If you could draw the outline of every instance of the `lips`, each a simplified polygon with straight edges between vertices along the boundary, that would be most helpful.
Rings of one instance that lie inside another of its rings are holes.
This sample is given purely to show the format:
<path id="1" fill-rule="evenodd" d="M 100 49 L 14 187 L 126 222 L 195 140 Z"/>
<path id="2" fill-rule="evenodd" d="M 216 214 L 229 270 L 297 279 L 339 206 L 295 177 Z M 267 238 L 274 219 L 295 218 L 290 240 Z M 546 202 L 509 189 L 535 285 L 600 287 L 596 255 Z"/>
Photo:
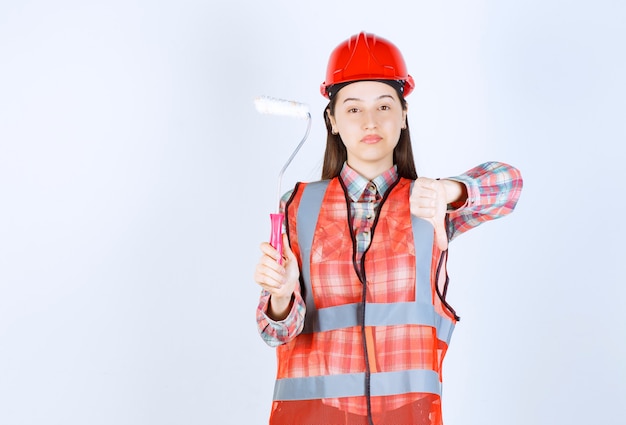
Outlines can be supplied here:
<path id="1" fill-rule="evenodd" d="M 379 136 L 374 134 L 375 135 L 368 135 L 362 138 L 361 141 L 363 143 L 369 144 L 373 144 L 378 142 L 383 138 Z"/>

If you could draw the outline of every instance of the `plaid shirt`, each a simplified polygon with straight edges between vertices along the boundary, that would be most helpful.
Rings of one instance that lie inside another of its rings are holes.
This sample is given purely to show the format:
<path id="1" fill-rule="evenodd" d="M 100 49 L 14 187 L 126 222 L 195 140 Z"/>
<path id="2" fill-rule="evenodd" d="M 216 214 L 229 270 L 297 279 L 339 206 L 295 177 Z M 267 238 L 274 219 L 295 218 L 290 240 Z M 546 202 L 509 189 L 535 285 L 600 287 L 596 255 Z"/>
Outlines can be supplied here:
<path id="1" fill-rule="evenodd" d="M 353 231 L 356 237 L 356 256 L 357 264 L 359 264 L 363 254 L 369 246 L 371 241 L 371 230 L 376 214 L 377 209 L 383 196 L 391 185 L 398 179 L 397 169 L 396 165 L 371 181 L 366 179 L 346 164 L 345 163 L 339 176 L 346 187 L 350 199 L 351 215 L 353 219 Z"/>
<path id="2" fill-rule="evenodd" d="M 468 197 L 464 204 L 449 206 L 447 231 L 449 240 L 485 222 L 502 217 L 513 210 L 522 190 L 522 179 L 518 170 L 506 164 L 495 162 L 489 162 L 480 165 L 459 176 L 446 178 L 466 184 Z M 357 259 L 361 256 L 371 241 L 369 231 L 374 220 L 378 204 L 390 186 L 398 177 L 395 166 L 370 182 L 345 164 L 339 177 L 348 190 L 353 220 L 352 224 L 357 241 Z M 268 291 L 262 290 L 256 314 L 258 329 L 262 338 L 269 346 L 278 346 L 289 341 L 300 333 L 304 325 L 305 303 L 298 290 L 296 291 L 293 306 L 287 317 L 281 321 L 273 321 L 266 314 L 270 297 Z M 282 210 L 285 202 L 292 195 L 290 190 L 283 197 Z"/>

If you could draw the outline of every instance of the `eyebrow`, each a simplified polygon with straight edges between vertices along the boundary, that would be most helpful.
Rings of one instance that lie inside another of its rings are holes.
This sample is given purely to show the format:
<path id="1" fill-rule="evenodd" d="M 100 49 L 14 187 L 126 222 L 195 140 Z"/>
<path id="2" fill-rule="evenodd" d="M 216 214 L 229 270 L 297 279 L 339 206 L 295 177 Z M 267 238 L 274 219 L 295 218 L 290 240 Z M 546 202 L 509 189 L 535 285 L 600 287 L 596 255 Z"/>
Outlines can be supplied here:
<path id="1" fill-rule="evenodd" d="M 386 94 L 384 94 L 375 99 L 376 100 L 380 100 L 384 98 L 389 98 L 394 101 L 396 100 L 393 97 L 393 96 Z M 363 99 L 357 98 L 347 98 L 342 102 L 345 103 L 349 101 L 363 101 Z"/>

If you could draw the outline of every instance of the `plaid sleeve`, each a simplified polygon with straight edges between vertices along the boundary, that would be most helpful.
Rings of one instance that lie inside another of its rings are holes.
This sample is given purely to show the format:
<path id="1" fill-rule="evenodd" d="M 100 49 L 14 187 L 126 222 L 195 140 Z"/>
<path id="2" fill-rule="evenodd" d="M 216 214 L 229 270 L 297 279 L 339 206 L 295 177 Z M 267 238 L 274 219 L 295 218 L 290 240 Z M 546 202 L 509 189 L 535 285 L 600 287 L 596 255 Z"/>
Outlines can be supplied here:
<path id="1" fill-rule="evenodd" d="M 448 236 L 450 241 L 466 231 L 485 222 L 505 216 L 513 211 L 520 196 L 523 185 L 523 181 L 520 171 L 510 165 L 498 162 L 487 162 L 476 167 L 459 176 L 446 178 L 466 184 L 468 197 L 465 204 L 453 210 L 448 213 Z"/>
<path id="2" fill-rule="evenodd" d="M 275 321 L 268 317 L 267 312 L 270 298 L 270 294 L 267 290 L 262 290 L 258 306 L 256 315 L 258 330 L 262 338 L 269 346 L 274 347 L 288 342 L 300 334 L 303 328 L 306 308 L 304 301 L 298 289 L 294 293 L 294 301 L 291 309 L 287 317 L 281 321 Z"/>
<path id="3" fill-rule="evenodd" d="M 303 329 L 306 307 L 299 290 L 294 291 L 294 301 L 291 309 L 287 317 L 281 321 L 272 320 L 267 314 L 270 298 L 270 294 L 267 290 L 262 290 L 256 313 L 257 324 L 258 330 L 263 340 L 270 346 L 275 347 L 290 341 L 300 333 Z M 284 214 L 286 203 L 291 197 L 293 190 L 290 190 L 281 197 L 279 210 L 280 214 Z M 285 230 L 285 222 L 283 225 L 283 233 Z"/>

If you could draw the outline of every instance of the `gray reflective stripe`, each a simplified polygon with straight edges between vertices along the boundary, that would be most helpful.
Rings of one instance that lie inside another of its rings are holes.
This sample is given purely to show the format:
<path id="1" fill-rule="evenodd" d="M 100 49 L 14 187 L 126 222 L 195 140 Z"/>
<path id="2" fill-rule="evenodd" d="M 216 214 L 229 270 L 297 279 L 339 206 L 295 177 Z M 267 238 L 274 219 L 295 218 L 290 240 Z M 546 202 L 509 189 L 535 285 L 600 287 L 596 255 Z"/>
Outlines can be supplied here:
<path id="1" fill-rule="evenodd" d="M 330 398 L 365 395 L 365 374 L 361 373 L 280 379 L 275 382 L 274 401 L 303 400 L 325 398 Z M 374 373 L 370 375 L 371 396 L 381 396 L 403 394 L 414 392 L 429 393 L 441 395 L 441 385 L 437 372 L 428 370 L 410 370 L 401 371 Z"/>
<path id="2" fill-rule="evenodd" d="M 414 241 L 416 266 L 415 302 L 397 303 L 367 303 L 365 325 L 370 326 L 385 326 L 405 324 L 413 324 L 431 326 L 437 329 L 437 335 L 439 339 L 449 344 L 454 325 L 451 320 L 438 314 L 432 304 L 432 294 L 430 278 L 433 240 L 434 236 L 432 225 L 424 220 L 411 215 Z M 312 242 L 322 203 L 329 181 L 326 180 L 307 184 L 302 195 L 297 217 L 297 228 L 302 264 L 303 295 L 306 303 L 306 315 L 303 333 L 321 332 L 351 327 L 359 325 L 360 311 L 363 307 L 361 303 L 350 304 L 320 309 L 316 308 L 312 294 L 312 286 L 310 280 L 310 263 Z"/>
<path id="3" fill-rule="evenodd" d="M 363 307 L 361 303 L 346 304 L 328 308 L 316 309 L 309 311 L 309 307 L 307 302 L 307 308 L 304 333 L 329 331 L 351 327 L 359 325 L 357 318 L 362 316 L 360 312 Z M 308 322 L 309 326 L 305 326 Z M 369 313 L 369 304 L 368 311 Z"/>
<path id="4" fill-rule="evenodd" d="M 448 345 L 450 345 L 451 337 L 454 330 L 455 326 L 454 322 L 448 318 L 438 314 L 436 315 L 437 327 L 436 325 L 437 331 L 437 336 L 439 340 L 444 341 Z"/>
<path id="5" fill-rule="evenodd" d="M 431 270 L 432 250 L 434 234 L 433 227 L 430 223 L 420 218 L 411 215 L 416 263 L 415 298 L 415 303 L 425 303 L 432 304 L 432 299 L 431 278 L 430 274 Z"/>
<path id="6" fill-rule="evenodd" d="M 437 314 L 432 304 L 411 302 L 398 302 L 394 303 L 367 303 L 365 326 L 389 326 L 407 324 L 430 326 L 437 329 L 438 338 L 449 344 L 454 325 L 451 320 Z M 306 320 L 311 322 L 310 332 L 323 332 L 361 325 L 358 320 L 362 303 L 353 303 L 329 308 L 317 309 L 312 312 L 307 312 Z"/>
<path id="7" fill-rule="evenodd" d="M 303 295 L 306 306 L 306 313 L 303 333 L 310 333 L 315 331 L 317 313 L 312 294 L 312 288 L 310 280 L 310 260 L 313 237 L 322 203 L 329 181 L 325 180 L 306 184 L 298 209 L 297 216 L 297 226 L 298 242 L 300 247 L 302 264 L 302 271 L 301 276 L 304 284 L 303 291 Z"/>

